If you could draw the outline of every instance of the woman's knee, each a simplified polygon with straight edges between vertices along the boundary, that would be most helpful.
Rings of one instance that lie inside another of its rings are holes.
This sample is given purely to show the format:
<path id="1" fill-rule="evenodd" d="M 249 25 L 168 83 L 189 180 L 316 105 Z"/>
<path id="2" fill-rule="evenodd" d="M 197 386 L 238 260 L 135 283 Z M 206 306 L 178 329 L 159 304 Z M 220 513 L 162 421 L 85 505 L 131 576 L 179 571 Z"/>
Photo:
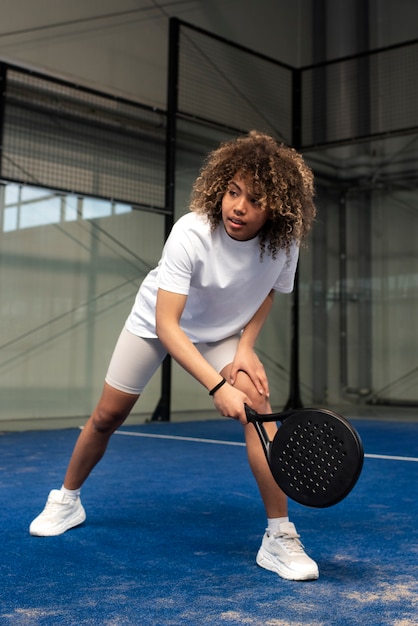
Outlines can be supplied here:
<path id="1" fill-rule="evenodd" d="M 124 422 L 127 416 L 118 411 L 112 411 L 99 404 L 93 412 L 91 418 L 93 429 L 102 434 L 112 434 L 116 429 L 119 426 Z"/>
<path id="2" fill-rule="evenodd" d="M 248 397 L 252 408 L 259 413 L 270 413 L 270 408 L 269 399 L 265 395 L 260 393 L 248 375 L 244 371 L 238 372 L 234 386 L 244 392 Z"/>
<path id="3" fill-rule="evenodd" d="M 256 390 L 254 386 L 254 390 L 250 393 L 246 393 L 250 397 L 251 406 L 256 412 L 262 414 L 271 412 L 269 400 L 266 396 L 259 393 L 257 389 Z"/>
<path id="4" fill-rule="evenodd" d="M 136 402 L 139 396 L 125 393 L 117 390 L 105 383 L 101 397 L 91 417 L 92 427 L 98 432 L 105 434 L 110 434 L 125 421 Z"/>

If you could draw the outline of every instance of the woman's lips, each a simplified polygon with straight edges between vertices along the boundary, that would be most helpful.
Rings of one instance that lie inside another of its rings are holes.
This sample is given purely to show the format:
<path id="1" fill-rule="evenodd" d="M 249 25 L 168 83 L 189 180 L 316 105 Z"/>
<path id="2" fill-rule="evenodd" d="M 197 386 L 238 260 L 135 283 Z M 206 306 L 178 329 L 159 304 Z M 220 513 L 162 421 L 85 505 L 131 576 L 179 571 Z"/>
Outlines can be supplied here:
<path id="1" fill-rule="evenodd" d="M 233 225 L 238 226 L 244 226 L 245 224 L 246 223 L 241 220 L 240 219 L 231 217 L 229 220 Z"/>

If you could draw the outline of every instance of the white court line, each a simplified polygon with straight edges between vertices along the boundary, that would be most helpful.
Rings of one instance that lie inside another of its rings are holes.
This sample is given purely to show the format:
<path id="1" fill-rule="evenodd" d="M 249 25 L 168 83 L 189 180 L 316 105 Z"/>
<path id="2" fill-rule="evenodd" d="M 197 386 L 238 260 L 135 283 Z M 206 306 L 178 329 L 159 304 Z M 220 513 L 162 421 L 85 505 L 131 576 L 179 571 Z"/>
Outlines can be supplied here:
<path id="1" fill-rule="evenodd" d="M 205 443 L 216 444 L 245 447 L 246 444 L 242 442 L 238 442 L 208 439 L 188 437 L 156 434 L 146 433 L 142 433 L 126 431 L 115 431 L 114 435 L 115 434 L 132 436 L 153 438 L 186 441 Z"/>
<path id="2" fill-rule="evenodd" d="M 168 435 L 145 433 L 141 433 L 129 431 L 116 431 L 115 434 L 131 436 L 173 440 L 186 441 L 223 445 L 246 447 L 244 442 L 238 442 L 218 440 L 199 438 L 180 436 Z M 364 454 L 365 458 L 371 458 L 389 460 L 405 461 L 414 462 L 418 462 L 418 458 L 375 454 Z"/>
<path id="3" fill-rule="evenodd" d="M 365 454 L 364 456 L 368 458 L 372 458 L 390 460 L 408 461 L 411 462 L 418 462 L 418 458 L 411 457 L 395 456 L 388 455 L 370 454 Z"/>

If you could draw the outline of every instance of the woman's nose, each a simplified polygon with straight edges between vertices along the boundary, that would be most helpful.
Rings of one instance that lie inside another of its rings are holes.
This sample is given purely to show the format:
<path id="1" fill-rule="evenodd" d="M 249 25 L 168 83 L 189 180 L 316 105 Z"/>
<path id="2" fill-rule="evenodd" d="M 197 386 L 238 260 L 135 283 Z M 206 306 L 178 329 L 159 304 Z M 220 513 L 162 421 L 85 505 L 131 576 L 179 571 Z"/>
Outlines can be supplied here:
<path id="1" fill-rule="evenodd" d="M 243 213 L 245 210 L 246 204 L 245 197 L 241 196 L 237 199 L 237 200 L 234 207 L 235 212 Z"/>

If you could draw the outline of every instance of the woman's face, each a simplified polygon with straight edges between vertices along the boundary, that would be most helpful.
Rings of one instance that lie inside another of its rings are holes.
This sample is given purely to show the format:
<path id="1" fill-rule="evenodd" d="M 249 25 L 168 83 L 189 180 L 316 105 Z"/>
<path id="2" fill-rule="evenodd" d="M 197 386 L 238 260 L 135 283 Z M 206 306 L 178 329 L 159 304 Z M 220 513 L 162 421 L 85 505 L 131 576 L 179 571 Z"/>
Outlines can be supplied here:
<path id="1" fill-rule="evenodd" d="M 237 174 L 232 178 L 222 199 L 222 220 L 226 231 L 229 236 L 239 241 L 244 241 L 249 240 L 257 236 L 261 229 L 269 218 L 270 212 L 261 208 L 258 200 L 249 191 L 245 181 Z"/>

